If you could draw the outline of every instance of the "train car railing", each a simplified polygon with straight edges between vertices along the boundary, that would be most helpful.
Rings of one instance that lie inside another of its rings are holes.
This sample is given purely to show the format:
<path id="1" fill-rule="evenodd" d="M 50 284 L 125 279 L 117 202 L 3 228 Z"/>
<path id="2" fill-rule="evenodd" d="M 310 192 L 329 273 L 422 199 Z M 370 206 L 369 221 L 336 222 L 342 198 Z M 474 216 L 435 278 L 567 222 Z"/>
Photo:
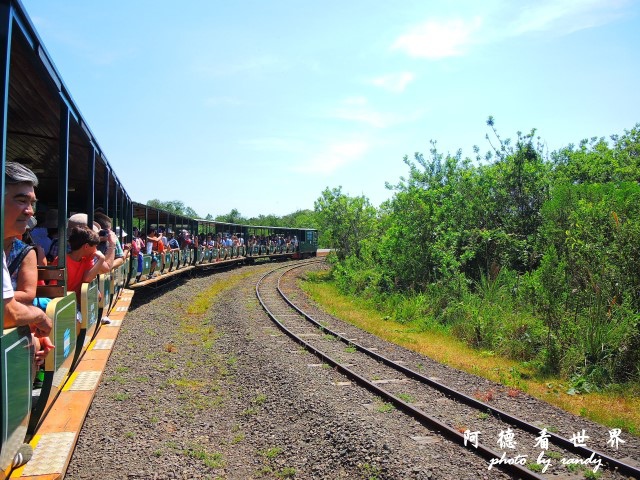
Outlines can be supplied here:
<path id="1" fill-rule="evenodd" d="M 76 328 L 76 307 L 77 303 L 75 291 L 64 296 L 52 299 L 47 305 L 46 312 L 53 324 L 50 336 L 52 343 L 57 347 L 47 355 L 44 365 L 44 376 L 43 385 L 35 403 L 32 407 L 32 412 L 29 422 L 28 433 L 34 433 L 55 400 L 70 374 L 75 355 L 77 335 Z"/>
<path id="2" fill-rule="evenodd" d="M 98 312 L 100 317 L 107 311 L 108 311 L 111 303 L 113 292 L 113 284 L 112 277 L 111 273 L 106 273 L 98 276 L 98 284 L 97 288 L 98 288 L 101 294 L 98 299 L 98 306 L 99 310 Z"/>
<path id="3" fill-rule="evenodd" d="M 85 352 L 90 341 L 97 331 L 98 320 L 101 316 L 99 297 L 99 285 L 105 285 L 100 279 L 95 279 L 91 282 L 82 284 L 80 299 L 80 307 L 81 321 L 76 322 L 77 334 L 75 355 L 72 364 L 72 370 L 77 364 L 79 359 Z"/>
<path id="4" fill-rule="evenodd" d="M 142 271 L 140 276 L 140 280 L 142 280 L 146 279 L 150 275 L 151 265 L 151 255 L 144 254 L 143 257 Z"/>

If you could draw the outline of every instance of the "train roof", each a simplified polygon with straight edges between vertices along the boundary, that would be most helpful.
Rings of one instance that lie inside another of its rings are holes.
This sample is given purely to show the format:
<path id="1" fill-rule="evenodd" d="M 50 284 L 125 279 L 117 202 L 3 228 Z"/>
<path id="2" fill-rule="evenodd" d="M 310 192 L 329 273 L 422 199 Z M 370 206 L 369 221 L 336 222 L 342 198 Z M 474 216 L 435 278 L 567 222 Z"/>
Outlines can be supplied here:
<path id="1" fill-rule="evenodd" d="M 95 182 L 114 195 L 124 195 L 130 201 L 126 192 L 73 99 L 23 7 L 19 0 L 4 0 L 10 7 L 11 20 L 9 31 L 5 24 L 1 33 L 11 46 L 10 71 L 7 111 L 6 160 L 18 162 L 30 168 L 39 177 L 38 197 L 52 202 L 58 198 L 57 193 L 60 187 L 58 180 L 62 175 L 60 157 L 68 153 L 69 163 L 74 168 L 68 168 L 69 189 L 69 209 L 82 211 L 91 187 L 86 180 L 95 172 Z M 67 152 L 61 151 L 60 139 L 67 134 L 69 139 Z M 69 111 L 68 133 L 61 130 L 61 121 Z"/>

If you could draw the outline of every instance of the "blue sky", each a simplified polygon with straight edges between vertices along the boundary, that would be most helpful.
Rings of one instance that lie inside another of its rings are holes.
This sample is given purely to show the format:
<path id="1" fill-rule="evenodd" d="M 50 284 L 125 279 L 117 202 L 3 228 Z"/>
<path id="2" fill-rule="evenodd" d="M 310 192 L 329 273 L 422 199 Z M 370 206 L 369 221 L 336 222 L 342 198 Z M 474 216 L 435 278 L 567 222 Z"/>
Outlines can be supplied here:
<path id="1" fill-rule="evenodd" d="M 341 186 L 348 195 L 366 195 L 376 207 L 391 195 L 384 182 L 394 183 L 408 171 L 401 158 L 417 151 L 427 153 L 433 138 L 444 153 L 460 150 L 471 157 L 473 144 L 488 151 L 486 118 L 492 114 L 503 138 L 535 127 L 550 151 L 588 137 L 618 134 L 640 122 L 640 8 L 637 0 L 522 0 L 365 2 L 358 0 L 291 1 L 117 0 L 99 2 L 82 0 L 22 0 L 56 66 L 113 168 L 134 200 L 180 200 L 203 216 L 224 214 L 236 207 L 245 218 L 270 213 L 281 215 L 311 207 L 324 188 Z"/>

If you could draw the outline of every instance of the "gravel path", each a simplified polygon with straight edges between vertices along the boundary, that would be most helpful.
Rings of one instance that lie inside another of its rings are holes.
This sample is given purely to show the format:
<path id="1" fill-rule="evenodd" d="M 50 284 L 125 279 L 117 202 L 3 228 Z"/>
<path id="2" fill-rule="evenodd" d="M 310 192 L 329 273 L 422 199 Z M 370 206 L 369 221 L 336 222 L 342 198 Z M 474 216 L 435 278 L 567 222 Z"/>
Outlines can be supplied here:
<path id="1" fill-rule="evenodd" d="M 67 473 L 66 479 L 241 479 L 266 478 L 329 479 L 434 479 L 509 478 L 495 469 L 487 471 L 487 462 L 444 439 L 354 385 L 343 385 L 345 379 L 276 331 L 255 300 L 254 283 L 272 265 L 258 265 L 176 282 L 158 292 L 138 292 L 126 319 L 83 429 Z M 594 427 L 594 436 L 607 431 L 522 395 L 516 403 L 498 387 L 474 376 L 463 374 L 397 347 L 395 357 L 433 369 L 433 375 L 455 383 L 460 390 L 495 389 L 499 407 L 523 409 L 532 419 L 551 418 L 561 433 Z M 223 288 L 213 306 L 204 314 L 187 313 L 199 292 Z M 636 458 L 637 442 L 629 438 L 628 453 Z M 577 474 L 559 478 L 584 478 Z M 383 348 L 392 348 L 373 338 Z"/>

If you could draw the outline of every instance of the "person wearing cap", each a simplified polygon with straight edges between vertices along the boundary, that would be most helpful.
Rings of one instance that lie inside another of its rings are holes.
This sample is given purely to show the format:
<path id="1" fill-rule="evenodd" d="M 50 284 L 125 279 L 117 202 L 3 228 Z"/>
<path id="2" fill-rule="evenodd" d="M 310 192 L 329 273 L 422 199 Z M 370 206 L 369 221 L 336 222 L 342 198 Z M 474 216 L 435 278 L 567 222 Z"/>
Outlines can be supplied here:
<path id="1" fill-rule="evenodd" d="M 100 228 L 99 234 L 100 240 L 98 248 L 105 256 L 105 261 L 111 270 L 121 266 L 124 262 L 124 252 L 116 233 L 112 231 L 112 225 L 111 218 L 105 214 L 98 211 L 94 213 L 94 220 L 99 224 Z"/>

